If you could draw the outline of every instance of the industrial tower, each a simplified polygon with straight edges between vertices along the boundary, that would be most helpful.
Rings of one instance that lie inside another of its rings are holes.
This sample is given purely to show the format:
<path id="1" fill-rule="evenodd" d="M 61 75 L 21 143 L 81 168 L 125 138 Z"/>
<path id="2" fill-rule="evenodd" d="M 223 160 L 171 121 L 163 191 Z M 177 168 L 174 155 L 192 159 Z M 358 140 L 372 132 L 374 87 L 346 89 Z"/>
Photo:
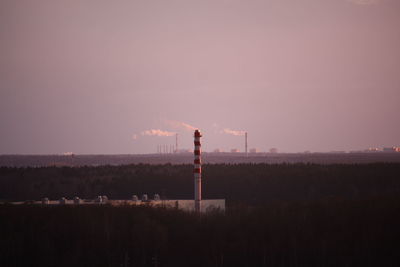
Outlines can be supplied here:
<path id="1" fill-rule="evenodd" d="M 194 184 L 195 210 L 196 214 L 201 212 L 201 146 L 200 137 L 203 137 L 202 136 L 199 130 L 194 131 Z"/>

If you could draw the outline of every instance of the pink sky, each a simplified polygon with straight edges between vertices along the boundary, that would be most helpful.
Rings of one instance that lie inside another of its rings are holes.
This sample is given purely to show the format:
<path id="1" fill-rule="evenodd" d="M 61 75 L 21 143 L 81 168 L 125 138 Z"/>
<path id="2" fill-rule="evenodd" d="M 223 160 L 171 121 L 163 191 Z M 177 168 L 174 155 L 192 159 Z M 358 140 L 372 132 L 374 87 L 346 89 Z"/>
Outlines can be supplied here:
<path id="1" fill-rule="evenodd" d="M 174 144 L 175 137 L 140 134 L 149 130 L 179 132 L 181 148 L 192 148 L 192 131 L 169 122 L 183 122 L 203 130 L 203 150 L 243 148 L 243 137 L 226 134 L 225 129 L 249 132 L 249 146 L 264 150 L 274 147 L 286 152 L 348 150 L 400 145 L 400 15 L 400 0 L 369 1 L 353 0 L 248 0 L 180 0 L 105 1 L 0 0 L 0 154 L 19 153 L 62 153 L 68 151 L 79 153 L 155 153 L 158 144 Z"/>

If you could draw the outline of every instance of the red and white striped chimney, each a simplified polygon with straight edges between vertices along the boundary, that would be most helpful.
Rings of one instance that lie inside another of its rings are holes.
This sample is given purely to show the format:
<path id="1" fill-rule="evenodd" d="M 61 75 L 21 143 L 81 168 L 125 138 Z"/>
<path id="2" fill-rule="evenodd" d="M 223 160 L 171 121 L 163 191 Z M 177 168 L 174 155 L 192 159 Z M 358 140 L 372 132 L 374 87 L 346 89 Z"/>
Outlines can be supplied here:
<path id="1" fill-rule="evenodd" d="M 195 206 L 195 212 L 201 213 L 201 148 L 200 137 L 202 136 L 199 130 L 194 131 L 194 176 Z"/>

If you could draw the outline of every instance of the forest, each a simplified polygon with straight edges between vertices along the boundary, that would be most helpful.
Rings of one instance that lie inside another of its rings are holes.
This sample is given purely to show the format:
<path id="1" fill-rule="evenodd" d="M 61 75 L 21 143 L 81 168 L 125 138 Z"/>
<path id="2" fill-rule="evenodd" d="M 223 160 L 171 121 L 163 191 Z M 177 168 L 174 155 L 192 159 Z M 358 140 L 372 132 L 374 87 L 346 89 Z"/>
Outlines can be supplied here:
<path id="1" fill-rule="evenodd" d="M 244 204 L 249 205 L 263 205 L 270 202 L 279 201 L 314 200 L 329 198 L 337 198 L 354 199 L 372 196 L 385 196 L 396 195 L 400 193 L 400 163 L 373 163 L 371 164 L 336 164 L 328 165 L 306 164 L 207 164 L 203 165 L 203 198 L 225 198 L 228 205 Z M 133 165 L 87 167 L 56 167 L 22 168 L 0 167 L 0 201 L 11 201 L 39 200 L 44 197 L 55 199 L 66 197 L 70 199 L 76 196 L 83 198 L 94 198 L 99 195 L 106 195 L 111 199 L 130 199 L 133 194 L 140 195 L 144 193 L 151 195 L 157 192 L 163 199 L 193 199 L 193 166 L 189 164 L 181 165 L 162 164 L 164 165 L 137 164 Z"/>
<path id="2" fill-rule="evenodd" d="M 126 206 L 66 206 L 12 205 L 6 201 L 38 199 L 44 196 L 55 199 L 62 196 L 88 198 L 105 194 L 112 198 L 130 198 L 132 194 L 151 193 L 161 193 L 164 198 L 192 198 L 193 192 L 192 165 L 134 165 L 87 167 L 0 168 L 0 228 L 0 266 L 271 266 L 398 266 L 400 262 L 400 229 L 400 164 L 389 163 L 334 165 L 296 164 L 244 164 L 230 165 L 224 164 L 204 165 L 203 178 L 204 198 L 226 198 L 227 208 L 225 212 L 215 211 L 200 215 L 175 209 Z"/>
<path id="3" fill-rule="evenodd" d="M 400 197 L 372 197 L 364 200 L 330 200 L 290 202 L 275 203 L 251 208 L 243 206 L 228 209 L 225 214 L 216 212 L 201 215 L 170 209 L 127 206 L 50 206 L 46 207 L 25 205 L 16 206 L 0 204 L 0 266 L 181 266 L 398 266 L 400 262 L 399 230 L 400 218 Z"/>

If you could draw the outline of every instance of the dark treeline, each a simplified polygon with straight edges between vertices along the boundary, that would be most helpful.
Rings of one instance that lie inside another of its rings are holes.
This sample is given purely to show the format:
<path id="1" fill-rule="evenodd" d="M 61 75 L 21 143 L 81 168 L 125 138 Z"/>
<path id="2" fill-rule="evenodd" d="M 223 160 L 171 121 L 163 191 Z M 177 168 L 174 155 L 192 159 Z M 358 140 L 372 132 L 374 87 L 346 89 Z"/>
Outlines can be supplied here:
<path id="1" fill-rule="evenodd" d="M 399 266 L 400 262 L 400 177 L 400 164 L 376 163 L 377 164 L 341 165 L 285 164 L 275 165 L 260 164 L 218 165 L 204 165 L 203 193 L 206 198 L 226 198 L 228 206 L 225 213 L 213 212 L 201 216 L 173 209 L 125 206 L 45 206 L 0 204 L 0 266 L 220 266 Z M 130 198 L 132 194 L 160 193 L 169 198 L 193 198 L 192 165 L 149 165 L 141 164 L 136 165 L 90 167 L 0 168 L 0 199 L 7 200 L 39 199 L 44 196 L 57 200 L 60 196 L 90 198 L 105 194 L 112 198 Z"/>
<path id="2" fill-rule="evenodd" d="M 224 164 L 206 164 L 203 168 L 203 198 L 226 198 L 228 205 L 244 204 L 251 205 L 260 205 L 276 201 L 301 201 L 331 198 L 358 199 L 367 198 L 373 196 L 388 196 L 400 194 L 400 163 L 376 163 L 374 164 L 339 164 L 327 165 L 305 164 L 238 164 L 234 165 Z M 106 195 L 113 199 L 130 199 L 132 195 L 146 193 L 150 195 L 157 193 L 166 198 L 173 199 L 177 198 L 188 199 L 193 198 L 193 182 L 192 165 L 160 165 L 139 164 L 135 165 L 88 167 L 52 167 L 30 168 L 0 168 L 0 200 L 11 201 L 38 200 L 45 196 L 55 200 L 63 196 L 69 198 L 76 196 L 83 198 L 93 198 L 99 195 Z"/>
<path id="3" fill-rule="evenodd" d="M 4 204 L 0 206 L 0 266 L 130 266 L 276 266 L 399 266 L 400 262 L 399 230 L 400 220 L 400 197 L 371 197 L 363 200 L 346 200 L 330 199 L 315 201 L 303 201 L 275 203 L 251 208 L 242 206 L 228 209 L 225 214 L 216 212 L 197 216 L 193 214 L 171 209 L 125 206 L 116 207 L 106 206 L 59 206 L 47 207 L 23 205 L 17 206 Z"/>
<path id="4" fill-rule="evenodd" d="M 135 154 L 113 155 L 17 155 L 0 155 L 0 166 L 17 167 L 22 167 L 71 166 L 77 167 L 80 166 L 119 165 L 137 164 L 141 163 L 154 164 L 189 164 L 193 162 L 193 153 L 175 153 L 173 154 L 145 154 L 139 155 Z M 266 163 L 270 164 L 293 163 L 337 164 L 342 163 L 348 164 L 357 163 L 392 162 L 400 163 L 400 153 L 390 152 L 381 152 L 337 153 L 249 153 L 247 157 L 245 153 L 211 153 L 203 152 L 202 155 L 203 162 L 213 164 L 228 163 L 232 164 L 245 163 Z"/>

